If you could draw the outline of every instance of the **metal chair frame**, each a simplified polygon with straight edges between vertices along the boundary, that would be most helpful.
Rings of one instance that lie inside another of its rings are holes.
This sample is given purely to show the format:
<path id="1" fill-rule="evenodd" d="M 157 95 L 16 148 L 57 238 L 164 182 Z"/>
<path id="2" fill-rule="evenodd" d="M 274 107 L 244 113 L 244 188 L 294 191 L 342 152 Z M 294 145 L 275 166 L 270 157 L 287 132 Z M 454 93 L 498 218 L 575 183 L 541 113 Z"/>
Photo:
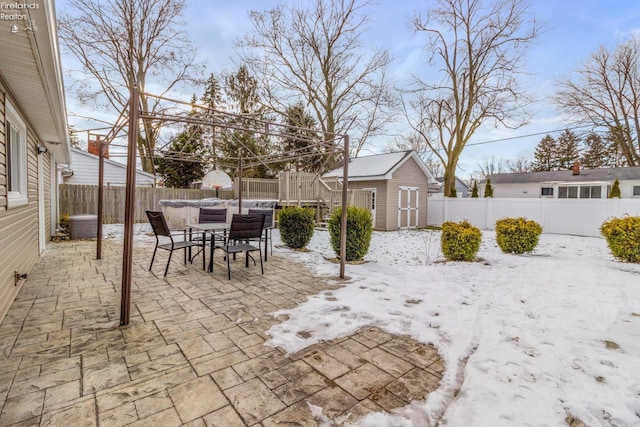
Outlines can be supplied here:
<path id="1" fill-rule="evenodd" d="M 260 246 L 264 226 L 265 218 L 264 214 L 256 215 L 248 215 L 234 214 L 232 220 L 227 238 L 227 240 L 224 245 L 215 245 L 213 250 L 220 249 L 224 251 L 227 263 L 228 275 L 229 280 L 231 279 L 230 260 L 230 255 L 245 252 L 245 267 L 249 267 L 249 258 L 253 259 L 255 265 L 256 261 L 250 253 L 257 251 L 260 255 L 261 274 L 264 274 L 262 251 Z M 248 243 L 250 240 L 258 240 L 258 245 L 257 247 Z"/>
<path id="2" fill-rule="evenodd" d="M 164 275 L 165 277 L 167 275 L 170 262 L 172 257 L 173 251 L 177 250 L 184 249 L 184 263 L 187 264 L 187 249 L 202 246 L 199 242 L 188 240 L 187 237 L 186 230 L 179 234 L 171 231 L 168 226 L 165 218 L 162 212 L 154 211 L 145 211 L 154 233 L 156 239 L 156 243 L 149 268 L 151 272 L 157 249 L 161 249 L 169 251 L 169 257 L 165 268 Z M 170 243 L 160 243 L 160 237 L 165 237 L 169 239 Z M 174 240 L 174 237 L 179 235 L 183 235 L 183 241 L 178 241 Z"/>

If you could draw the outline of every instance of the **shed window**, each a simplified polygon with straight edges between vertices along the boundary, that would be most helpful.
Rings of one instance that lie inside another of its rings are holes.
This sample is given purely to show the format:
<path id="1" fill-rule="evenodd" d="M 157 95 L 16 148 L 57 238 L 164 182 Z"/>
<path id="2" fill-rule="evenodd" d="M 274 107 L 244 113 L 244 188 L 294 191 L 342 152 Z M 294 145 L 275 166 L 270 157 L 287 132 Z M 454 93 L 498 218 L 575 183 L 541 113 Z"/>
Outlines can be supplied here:
<path id="1" fill-rule="evenodd" d="M 27 156 L 26 125 L 11 104 L 7 100 L 6 105 L 6 118 L 5 129 L 7 153 L 7 188 L 8 192 L 7 207 L 10 208 L 28 204 L 27 189 Z"/>
<path id="2" fill-rule="evenodd" d="M 640 186 L 633 186 L 633 196 L 640 196 Z"/>

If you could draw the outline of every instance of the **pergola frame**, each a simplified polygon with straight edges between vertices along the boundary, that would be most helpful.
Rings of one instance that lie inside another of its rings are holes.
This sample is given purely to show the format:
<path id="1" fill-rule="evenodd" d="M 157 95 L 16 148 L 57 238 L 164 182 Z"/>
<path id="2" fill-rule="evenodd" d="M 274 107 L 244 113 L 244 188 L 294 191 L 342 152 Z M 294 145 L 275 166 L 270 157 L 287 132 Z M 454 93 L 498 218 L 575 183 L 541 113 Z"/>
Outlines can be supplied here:
<path id="1" fill-rule="evenodd" d="M 130 90 L 130 97 L 128 105 L 128 133 L 125 205 L 125 214 L 122 275 L 120 326 L 129 325 L 130 317 L 134 217 L 135 199 L 137 142 L 140 120 L 197 124 L 267 136 L 283 137 L 288 136 L 286 130 L 294 129 L 314 133 L 318 130 L 274 123 L 248 116 L 208 109 L 211 114 L 207 120 L 170 114 L 152 114 L 140 111 L 140 91 L 135 83 Z M 319 142 L 315 139 L 296 136 L 298 140 L 306 140 L 315 145 L 330 149 L 334 153 L 342 151 L 344 157 L 343 162 L 342 204 L 339 278 L 345 279 L 346 239 L 348 191 L 349 135 L 333 135 L 332 139 Z M 104 152 L 105 148 L 124 128 L 124 109 L 114 127 L 100 147 L 98 210 L 98 235 L 97 258 L 100 259 L 101 253 L 102 225 L 102 199 Z M 245 158 L 254 161 L 244 165 L 242 157 L 237 159 L 239 164 L 238 175 L 240 185 L 239 202 L 239 212 L 241 212 L 241 200 L 242 168 L 294 159 L 301 156 L 295 155 L 286 157 L 274 155 L 260 156 L 253 155 Z M 145 95 L 195 107 L 193 104 L 145 93 Z M 336 142 L 342 141 L 341 149 Z"/>

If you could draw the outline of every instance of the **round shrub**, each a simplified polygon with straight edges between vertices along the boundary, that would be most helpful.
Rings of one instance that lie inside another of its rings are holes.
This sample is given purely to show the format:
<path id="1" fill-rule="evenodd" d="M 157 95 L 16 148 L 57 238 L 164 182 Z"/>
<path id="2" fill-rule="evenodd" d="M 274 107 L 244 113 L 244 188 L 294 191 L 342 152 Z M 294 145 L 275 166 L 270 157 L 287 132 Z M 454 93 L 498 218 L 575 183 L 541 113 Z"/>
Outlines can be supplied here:
<path id="1" fill-rule="evenodd" d="M 315 215 L 312 209 L 294 206 L 292 207 L 284 207 L 279 214 L 278 221 L 278 227 L 280 231 L 281 238 L 285 245 L 294 249 L 299 249 L 305 247 L 312 238 L 314 230 L 314 219 Z"/>
<path id="2" fill-rule="evenodd" d="M 521 254 L 530 252 L 534 250 L 538 243 L 540 234 L 542 233 L 542 227 L 536 222 L 523 217 L 517 218 L 504 218 L 496 221 L 496 241 L 502 252 L 507 253 Z"/>
<path id="3" fill-rule="evenodd" d="M 463 221 L 458 223 L 450 221 L 442 223 L 441 246 L 442 252 L 447 260 L 452 261 L 473 261 L 479 249 L 482 235 L 480 230 L 467 221 Z"/>
<path id="4" fill-rule="evenodd" d="M 347 209 L 347 235 L 345 261 L 361 261 L 367 253 L 369 249 L 373 227 L 372 214 L 366 209 L 353 206 Z M 328 225 L 330 236 L 330 242 L 336 255 L 340 256 L 341 221 L 342 209 L 338 208 L 332 214 L 329 220 Z"/>
<path id="5" fill-rule="evenodd" d="M 609 248 L 615 258 L 625 261 L 635 263 L 640 263 L 640 216 L 629 216 L 622 218 L 614 218 L 604 222 L 600 228 L 601 233 L 605 238 Z"/>

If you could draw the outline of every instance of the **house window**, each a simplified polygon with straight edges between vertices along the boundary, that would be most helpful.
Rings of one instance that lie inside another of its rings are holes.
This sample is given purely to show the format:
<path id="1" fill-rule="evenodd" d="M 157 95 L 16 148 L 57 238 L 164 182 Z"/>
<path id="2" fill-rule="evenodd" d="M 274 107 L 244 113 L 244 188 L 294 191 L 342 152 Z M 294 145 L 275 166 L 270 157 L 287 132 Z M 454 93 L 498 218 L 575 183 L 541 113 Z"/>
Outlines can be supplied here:
<path id="1" fill-rule="evenodd" d="M 580 189 L 580 198 L 602 198 L 601 195 L 601 187 L 599 186 L 581 186 Z"/>
<path id="2" fill-rule="evenodd" d="M 578 198 L 582 199 L 593 198 L 602 198 L 602 186 L 566 186 L 564 187 L 558 187 L 558 198 L 568 198 L 573 199 Z"/>
<path id="3" fill-rule="evenodd" d="M 640 196 L 640 186 L 633 186 L 633 196 Z"/>
<path id="4" fill-rule="evenodd" d="M 7 207 L 9 208 L 26 205 L 28 203 L 27 190 L 27 154 L 26 125 L 17 112 L 10 103 L 6 100 L 6 117 L 5 128 L 7 155 L 7 188 L 8 192 Z"/>
<path id="5" fill-rule="evenodd" d="M 564 186 L 566 187 L 558 187 L 558 198 L 578 198 L 578 186 L 568 187 Z"/>
<path id="6" fill-rule="evenodd" d="M 541 196 L 548 196 L 552 197 L 553 195 L 553 187 L 542 187 L 541 190 Z"/>

